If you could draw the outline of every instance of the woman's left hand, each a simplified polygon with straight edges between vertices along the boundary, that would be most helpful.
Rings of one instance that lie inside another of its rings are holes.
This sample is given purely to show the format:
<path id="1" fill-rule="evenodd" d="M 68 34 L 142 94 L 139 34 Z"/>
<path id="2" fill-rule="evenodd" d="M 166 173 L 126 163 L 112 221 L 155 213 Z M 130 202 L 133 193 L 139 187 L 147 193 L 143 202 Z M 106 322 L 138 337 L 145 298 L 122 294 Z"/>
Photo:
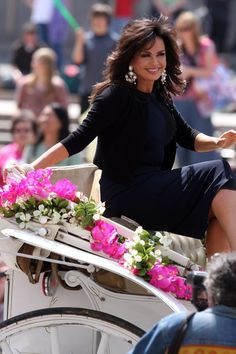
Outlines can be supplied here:
<path id="1" fill-rule="evenodd" d="M 227 148 L 236 143 L 236 131 L 234 130 L 230 130 L 225 132 L 218 138 L 217 139 L 217 147 L 222 148 Z"/>

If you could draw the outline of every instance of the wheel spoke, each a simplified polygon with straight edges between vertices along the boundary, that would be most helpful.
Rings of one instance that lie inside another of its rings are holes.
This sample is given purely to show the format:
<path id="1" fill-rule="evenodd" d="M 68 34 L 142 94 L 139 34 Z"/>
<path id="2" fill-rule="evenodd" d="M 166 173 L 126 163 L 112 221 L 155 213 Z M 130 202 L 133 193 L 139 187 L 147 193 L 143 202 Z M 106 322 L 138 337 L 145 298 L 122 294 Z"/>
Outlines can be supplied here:
<path id="1" fill-rule="evenodd" d="M 2 353 L 5 354 L 14 354 L 10 348 L 8 343 L 6 342 L 8 341 L 2 341 L 1 344 Z"/>
<path id="2" fill-rule="evenodd" d="M 59 340 L 58 331 L 57 327 L 53 326 L 54 327 L 50 327 L 50 338 L 52 354 L 61 354 L 60 349 L 60 345 Z"/>
<path id="3" fill-rule="evenodd" d="M 98 346 L 97 354 L 102 354 L 106 353 L 106 352 L 108 348 L 109 340 L 110 336 L 109 335 L 105 333 L 101 333 L 101 339 L 99 343 L 99 348 Z"/>
<path id="4" fill-rule="evenodd" d="M 144 333 L 144 331 L 128 322 L 112 315 L 103 312 L 82 308 L 69 308 L 64 307 L 56 308 L 42 309 L 19 315 L 3 322 L 0 325 L 0 345 L 3 354 L 13 354 L 25 352 L 47 354 L 52 354 L 77 353 L 78 347 L 78 340 L 81 340 L 81 353 L 91 353 L 91 347 L 95 349 L 96 354 L 101 354 L 120 353 L 121 347 L 124 352 L 129 350 L 131 346 L 135 344 Z M 91 342 L 94 334 L 98 334 L 99 340 L 94 347 Z M 60 340 L 65 335 L 67 340 Z"/>

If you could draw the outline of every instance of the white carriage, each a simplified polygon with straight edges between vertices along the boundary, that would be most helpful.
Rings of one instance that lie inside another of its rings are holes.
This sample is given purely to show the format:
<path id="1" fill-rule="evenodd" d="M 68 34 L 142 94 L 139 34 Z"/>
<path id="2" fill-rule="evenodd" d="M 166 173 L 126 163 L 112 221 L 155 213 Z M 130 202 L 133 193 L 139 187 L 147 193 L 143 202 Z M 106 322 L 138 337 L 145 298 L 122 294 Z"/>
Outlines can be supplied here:
<path id="1" fill-rule="evenodd" d="M 119 265 L 116 261 L 92 251 L 85 231 L 71 226 L 66 227 L 59 226 L 53 229 L 49 238 L 38 236 L 34 232 L 22 230 L 12 223 L 2 221 L 1 228 L 0 248 L 3 257 L 10 266 L 7 276 L 4 307 L 4 321 L 0 327 L 0 341 L 3 354 L 118 354 L 127 353 L 137 341 L 141 335 L 157 321 L 170 313 L 189 310 L 193 307 L 189 301 L 178 300 L 173 296 L 158 289 Z M 55 168 L 53 175 L 54 180 L 65 177 L 74 183 L 79 181 L 79 189 L 89 196 L 92 192 L 94 198 L 98 200 L 96 166 L 89 164 L 76 167 Z M 17 253 L 19 257 L 22 244 L 28 244 L 34 246 L 34 255 L 24 256 L 51 262 L 53 270 L 41 274 L 38 284 L 30 284 L 28 278 L 15 264 Z M 174 235 L 173 247 L 178 253 L 173 252 L 173 256 L 178 258 L 183 267 L 190 267 L 193 263 L 204 264 L 204 249 L 200 242 Z M 134 233 L 131 229 L 112 220 L 108 221 L 117 228 L 119 234 L 131 239 Z"/>

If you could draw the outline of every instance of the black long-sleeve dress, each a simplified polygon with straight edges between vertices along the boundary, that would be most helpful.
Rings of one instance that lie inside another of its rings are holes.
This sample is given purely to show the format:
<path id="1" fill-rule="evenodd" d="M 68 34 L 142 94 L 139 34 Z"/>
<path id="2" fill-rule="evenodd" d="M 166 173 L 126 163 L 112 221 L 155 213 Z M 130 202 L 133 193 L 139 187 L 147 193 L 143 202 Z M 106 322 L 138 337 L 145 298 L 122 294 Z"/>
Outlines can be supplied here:
<path id="1" fill-rule="evenodd" d="M 133 89 L 116 88 L 113 93 L 109 89 L 96 101 L 83 125 L 62 142 L 70 154 L 80 151 L 82 146 L 89 142 L 98 134 L 98 149 L 95 160 L 103 171 L 100 183 L 102 200 L 106 202 L 106 217 L 124 215 L 136 221 L 146 229 L 168 231 L 197 238 L 203 238 L 207 227 L 209 210 L 213 199 L 217 192 L 230 180 L 235 180 L 229 164 L 221 160 L 205 162 L 171 170 L 177 142 L 188 149 L 194 149 L 194 141 L 198 132 L 188 126 L 176 111 L 172 112 L 155 93 L 143 93 Z M 135 106 L 133 111 L 128 108 Z M 127 94 L 121 93 L 121 89 Z"/>

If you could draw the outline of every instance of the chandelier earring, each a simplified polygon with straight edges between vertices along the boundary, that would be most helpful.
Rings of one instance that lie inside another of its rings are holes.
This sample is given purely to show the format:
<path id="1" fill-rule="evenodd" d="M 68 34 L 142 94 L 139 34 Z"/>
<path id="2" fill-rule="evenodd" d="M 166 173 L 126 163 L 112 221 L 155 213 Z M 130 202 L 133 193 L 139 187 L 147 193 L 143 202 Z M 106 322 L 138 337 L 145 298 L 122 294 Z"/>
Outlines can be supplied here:
<path id="1" fill-rule="evenodd" d="M 135 85 L 136 84 L 137 76 L 134 72 L 133 70 L 133 66 L 130 65 L 129 67 L 129 71 L 128 72 L 125 76 L 125 79 L 126 81 Z"/>
<path id="2" fill-rule="evenodd" d="M 166 70 L 164 70 L 161 76 L 161 81 L 162 85 L 165 85 L 167 76 Z"/>

